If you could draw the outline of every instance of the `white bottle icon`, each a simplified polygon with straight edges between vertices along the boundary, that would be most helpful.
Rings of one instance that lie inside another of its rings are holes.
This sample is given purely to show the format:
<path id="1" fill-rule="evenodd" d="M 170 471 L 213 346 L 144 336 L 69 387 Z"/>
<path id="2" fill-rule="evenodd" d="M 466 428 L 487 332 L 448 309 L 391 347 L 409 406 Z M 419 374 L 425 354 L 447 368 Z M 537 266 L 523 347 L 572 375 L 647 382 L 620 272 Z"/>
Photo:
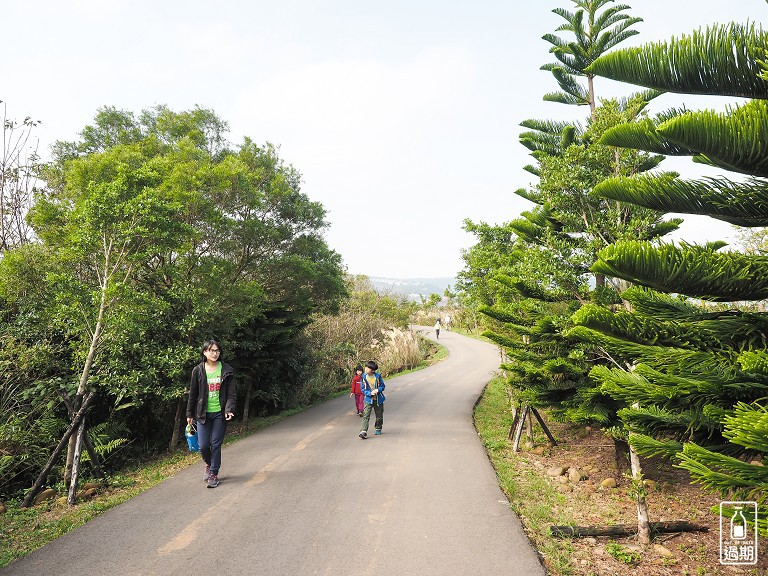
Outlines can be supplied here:
<path id="1" fill-rule="evenodd" d="M 735 540 L 742 540 L 747 538 L 747 524 L 746 519 L 742 511 L 742 507 L 737 506 L 731 520 L 731 538 Z"/>

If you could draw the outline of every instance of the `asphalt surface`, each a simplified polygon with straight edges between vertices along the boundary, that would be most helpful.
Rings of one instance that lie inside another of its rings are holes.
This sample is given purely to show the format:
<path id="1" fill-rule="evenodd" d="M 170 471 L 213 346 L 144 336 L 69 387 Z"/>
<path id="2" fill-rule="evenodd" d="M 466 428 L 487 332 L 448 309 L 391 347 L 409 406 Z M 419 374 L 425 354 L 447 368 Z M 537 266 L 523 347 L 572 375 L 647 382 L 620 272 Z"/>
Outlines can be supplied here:
<path id="1" fill-rule="evenodd" d="M 432 368 L 386 380 L 383 435 L 373 436 L 373 417 L 368 440 L 358 438 L 361 420 L 355 413 L 353 400 L 346 396 L 321 404 L 224 448 L 219 488 L 208 489 L 202 479 L 203 464 L 193 466 L 1 570 L 2 576 L 44 575 L 71 576 L 136 575 L 178 576 L 223 575 L 303 575 L 366 576 L 545 575 L 545 571 L 499 486 L 472 422 L 472 407 L 500 362 L 496 347 L 443 330 L 439 342 L 448 348 L 450 357 Z M 423 328 L 428 337 L 435 338 L 431 329 Z"/>

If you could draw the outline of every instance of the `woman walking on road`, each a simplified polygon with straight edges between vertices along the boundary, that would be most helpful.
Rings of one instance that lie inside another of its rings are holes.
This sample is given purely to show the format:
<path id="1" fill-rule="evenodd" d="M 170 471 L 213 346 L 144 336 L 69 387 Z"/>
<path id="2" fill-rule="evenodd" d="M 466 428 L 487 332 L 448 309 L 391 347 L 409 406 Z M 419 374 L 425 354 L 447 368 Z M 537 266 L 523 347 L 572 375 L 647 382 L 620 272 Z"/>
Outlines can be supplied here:
<path id="1" fill-rule="evenodd" d="M 362 425 L 359 435 L 360 439 L 366 439 L 368 430 L 371 412 L 373 410 L 375 414 L 375 435 L 379 435 L 382 433 L 383 421 L 383 404 L 385 400 L 383 392 L 385 388 L 385 384 L 383 379 L 378 371 L 378 364 L 374 361 L 368 361 L 365 365 L 365 373 L 361 379 L 361 389 L 365 398 L 365 404 Z"/>
<path id="2" fill-rule="evenodd" d="M 231 366 L 219 360 L 222 352 L 220 343 L 215 340 L 206 340 L 203 345 L 200 363 L 193 369 L 191 378 L 188 403 L 186 413 L 188 425 L 196 420 L 201 455 L 206 464 L 204 478 L 209 488 L 216 488 L 219 483 L 218 476 L 221 463 L 221 448 L 226 430 L 227 422 L 233 418 L 236 404 L 236 392 L 234 378 L 234 371 Z"/>
<path id="3" fill-rule="evenodd" d="M 440 319 L 438 318 L 434 326 L 434 330 L 436 335 L 436 339 L 439 339 L 441 324 Z"/>

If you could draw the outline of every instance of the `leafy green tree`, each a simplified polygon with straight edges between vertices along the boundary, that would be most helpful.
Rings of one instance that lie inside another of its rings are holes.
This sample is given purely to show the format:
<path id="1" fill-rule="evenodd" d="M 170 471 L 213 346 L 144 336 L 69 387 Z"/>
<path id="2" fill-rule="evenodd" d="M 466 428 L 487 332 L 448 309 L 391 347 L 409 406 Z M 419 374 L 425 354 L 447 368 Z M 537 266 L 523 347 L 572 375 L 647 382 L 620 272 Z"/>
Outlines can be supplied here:
<path id="1" fill-rule="evenodd" d="M 556 254 L 555 266 L 573 270 L 580 274 L 588 273 L 597 251 L 623 238 L 654 238 L 668 233 L 676 228 L 680 220 L 663 221 L 658 211 L 630 206 L 595 196 L 592 191 L 600 183 L 613 177 L 644 172 L 656 166 L 662 157 L 657 155 L 639 154 L 634 151 L 614 149 L 597 143 L 603 133 L 612 127 L 640 117 L 647 102 L 638 96 L 623 105 L 615 100 L 605 101 L 594 113 L 585 131 L 576 134 L 568 146 L 555 149 L 553 155 L 540 151 L 537 155 L 540 183 L 531 190 L 519 190 L 518 194 L 539 205 L 534 211 L 525 213 L 512 224 L 518 234 Z M 603 277 L 598 274 L 595 280 L 598 286 L 603 285 Z"/>
<path id="2" fill-rule="evenodd" d="M 77 361 L 82 366 L 75 395 L 75 408 L 88 389 L 97 384 L 90 377 L 102 339 L 112 337 L 110 320 L 128 320 L 129 326 L 116 325 L 115 329 L 135 330 L 130 321 L 141 306 L 142 295 L 135 290 L 135 278 L 143 263 L 152 260 L 160 251 L 178 246 L 187 231 L 176 218 L 180 205 L 159 190 L 163 177 L 158 165 L 150 161 L 139 145 L 129 144 L 117 146 L 70 161 L 64 169 L 63 180 L 66 184 L 59 194 L 41 198 L 31 212 L 31 219 L 38 235 L 54 253 L 53 267 L 48 273 L 50 280 L 56 287 L 56 298 L 50 311 L 66 335 L 75 344 Z M 112 308 L 120 306 L 124 312 L 129 308 L 135 313 L 111 315 Z M 68 454 L 68 471 L 71 467 L 75 441 L 73 437 Z"/>
<path id="3" fill-rule="evenodd" d="M 475 307 L 479 305 L 492 305 L 500 296 L 499 291 L 504 290 L 502 286 L 492 280 L 493 275 L 498 272 L 511 273 L 513 267 L 521 258 L 520 247 L 515 245 L 517 239 L 514 230 L 507 224 L 495 226 L 484 223 L 476 223 L 465 219 L 463 229 L 467 232 L 475 236 L 476 242 L 472 247 L 463 251 L 462 256 L 465 268 L 457 275 L 457 289 L 466 296 Z"/>
<path id="4" fill-rule="evenodd" d="M 54 162 L 44 171 L 45 185 L 29 215 L 40 243 L 10 252 L 0 262 L 0 296 L 8 305 L 7 328 L 20 336 L 17 355 L 34 348 L 35 341 L 48 342 L 58 356 L 57 369 L 36 375 L 30 386 L 54 404 L 61 388 L 76 396 L 90 389 L 98 389 L 102 397 L 92 412 L 93 424 L 130 422 L 129 435 L 138 445 L 156 447 L 177 431 L 188 374 L 204 338 L 216 337 L 223 341 L 228 360 L 237 366 L 240 383 L 264 382 L 264 387 L 279 386 L 281 398 L 291 395 L 293 377 L 304 370 L 303 330 L 317 313 L 334 311 L 345 292 L 340 256 L 328 248 L 322 237 L 325 210 L 300 191 L 300 173 L 282 162 L 273 146 L 258 146 L 248 139 L 233 149 L 224 140 L 226 125 L 209 111 L 197 109 L 179 114 L 161 106 L 138 115 L 109 108 L 99 111 L 93 125 L 85 128 L 80 141 L 56 145 Z"/>

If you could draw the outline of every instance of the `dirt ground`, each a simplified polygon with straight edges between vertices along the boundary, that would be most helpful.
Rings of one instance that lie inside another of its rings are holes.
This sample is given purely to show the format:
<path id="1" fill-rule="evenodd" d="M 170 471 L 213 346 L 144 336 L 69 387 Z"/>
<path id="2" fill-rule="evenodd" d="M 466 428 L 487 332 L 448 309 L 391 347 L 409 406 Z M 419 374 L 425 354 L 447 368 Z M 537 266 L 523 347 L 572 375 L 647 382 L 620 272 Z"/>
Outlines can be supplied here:
<path id="1" fill-rule="evenodd" d="M 725 566 L 720 564 L 720 545 L 719 496 L 707 493 L 691 483 L 687 471 L 675 468 L 669 461 L 658 459 L 642 459 L 644 477 L 649 480 L 647 500 L 651 522 L 664 521 L 686 521 L 709 527 L 708 532 L 693 532 L 661 534 L 652 541 L 658 546 L 644 549 L 636 546 L 636 537 L 613 537 L 573 538 L 572 564 L 575 575 L 586 576 L 728 575 L 733 574 L 768 575 L 768 547 L 763 539 L 758 544 L 758 564 L 749 566 Z M 557 447 L 539 447 L 524 453 L 539 472 L 553 483 L 566 499 L 566 506 L 579 526 L 629 524 L 637 524 L 637 509 L 628 491 L 630 484 L 629 477 L 617 471 L 613 442 L 600 431 L 550 423 L 553 432 L 559 443 Z M 578 468 L 586 478 L 574 482 L 555 475 L 555 468 Z M 624 561 L 617 560 L 608 552 L 616 546 L 610 542 L 618 543 L 639 555 L 632 562 L 630 557 L 624 556 Z M 601 487 L 601 481 L 613 477 L 617 482 L 617 488 Z"/>

